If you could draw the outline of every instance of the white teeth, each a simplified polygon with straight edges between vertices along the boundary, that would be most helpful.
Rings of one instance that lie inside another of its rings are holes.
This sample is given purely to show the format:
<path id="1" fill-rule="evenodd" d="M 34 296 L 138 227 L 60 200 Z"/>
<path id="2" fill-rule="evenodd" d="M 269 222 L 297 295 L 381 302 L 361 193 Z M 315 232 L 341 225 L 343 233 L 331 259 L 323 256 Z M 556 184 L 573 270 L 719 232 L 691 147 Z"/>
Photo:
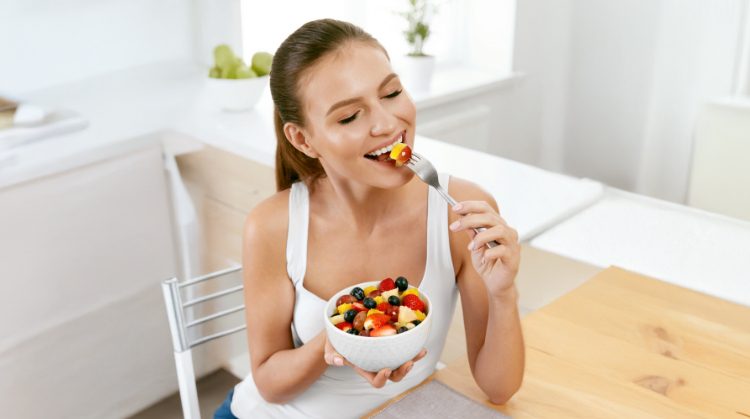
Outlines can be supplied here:
<path id="1" fill-rule="evenodd" d="M 403 133 L 399 138 L 390 145 L 386 147 L 384 147 L 373 152 L 366 154 L 369 156 L 376 157 L 384 153 L 391 151 L 395 145 L 403 141 Z"/>

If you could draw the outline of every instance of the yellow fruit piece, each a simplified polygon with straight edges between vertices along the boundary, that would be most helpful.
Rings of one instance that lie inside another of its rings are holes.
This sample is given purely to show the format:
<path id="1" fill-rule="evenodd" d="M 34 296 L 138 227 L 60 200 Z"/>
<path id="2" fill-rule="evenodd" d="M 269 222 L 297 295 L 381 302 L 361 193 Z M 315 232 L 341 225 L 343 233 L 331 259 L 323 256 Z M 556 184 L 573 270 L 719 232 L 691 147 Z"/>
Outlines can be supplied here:
<path id="1" fill-rule="evenodd" d="M 419 297 L 420 295 L 417 289 L 418 288 L 412 288 L 405 290 L 401 295 L 402 298 L 407 295 L 413 294 Z"/>
<path id="2" fill-rule="evenodd" d="M 417 320 L 421 321 L 419 322 L 423 321 L 426 316 L 423 312 L 419 310 L 415 310 L 414 313 L 416 316 Z"/>
<path id="3" fill-rule="evenodd" d="M 374 301 L 378 304 L 383 303 L 381 302 L 385 302 L 384 301 L 383 297 L 379 296 L 376 296 L 374 299 Z"/>
<path id="4" fill-rule="evenodd" d="M 367 316 L 369 316 L 373 314 L 385 314 L 381 311 L 376 309 L 370 309 L 367 314 Z"/>
<path id="5" fill-rule="evenodd" d="M 397 143 L 392 149 L 389 156 L 391 159 L 399 161 L 399 156 L 403 150 L 407 145 L 403 143 Z"/>
<path id="6" fill-rule="evenodd" d="M 352 304 L 348 303 L 346 303 L 339 305 L 337 308 L 337 312 L 340 314 L 344 314 L 344 313 L 352 308 Z"/>
<path id="7" fill-rule="evenodd" d="M 374 286 L 369 286 L 364 289 L 364 295 L 366 296 L 371 292 L 377 290 L 378 288 Z"/>

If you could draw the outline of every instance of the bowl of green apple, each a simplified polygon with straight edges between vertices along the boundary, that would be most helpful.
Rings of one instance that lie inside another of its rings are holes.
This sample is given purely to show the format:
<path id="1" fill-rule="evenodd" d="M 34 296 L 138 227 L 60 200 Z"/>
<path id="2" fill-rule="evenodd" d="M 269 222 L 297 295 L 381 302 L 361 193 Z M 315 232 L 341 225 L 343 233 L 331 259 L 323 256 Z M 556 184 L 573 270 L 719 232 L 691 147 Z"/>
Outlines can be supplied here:
<path id="1" fill-rule="evenodd" d="M 269 75 L 273 58 L 273 55 L 267 52 L 256 52 L 252 57 L 249 66 L 241 58 L 236 56 L 229 45 L 222 44 L 214 48 L 214 65 L 210 68 L 207 81 L 207 88 L 209 97 L 214 106 L 226 111 L 243 111 L 251 109 L 257 104 L 269 83 Z"/>

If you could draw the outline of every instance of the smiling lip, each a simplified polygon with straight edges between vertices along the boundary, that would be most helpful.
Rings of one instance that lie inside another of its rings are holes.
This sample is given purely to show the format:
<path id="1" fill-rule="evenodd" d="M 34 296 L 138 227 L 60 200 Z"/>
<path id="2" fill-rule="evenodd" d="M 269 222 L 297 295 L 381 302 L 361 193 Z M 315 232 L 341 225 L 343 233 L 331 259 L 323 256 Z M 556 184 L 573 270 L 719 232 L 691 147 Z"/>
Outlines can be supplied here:
<path id="1" fill-rule="evenodd" d="M 386 147 L 387 147 L 392 144 L 397 140 L 401 138 L 405 143 L 405 132 L 407 131 L 403 130 L 405 131 L 401 131 L 398 135 L 394 136 L 391 140 L 387 141 L 375 148 L 364 154 L 366 155 L 375 152 L 380 149 Z"/>

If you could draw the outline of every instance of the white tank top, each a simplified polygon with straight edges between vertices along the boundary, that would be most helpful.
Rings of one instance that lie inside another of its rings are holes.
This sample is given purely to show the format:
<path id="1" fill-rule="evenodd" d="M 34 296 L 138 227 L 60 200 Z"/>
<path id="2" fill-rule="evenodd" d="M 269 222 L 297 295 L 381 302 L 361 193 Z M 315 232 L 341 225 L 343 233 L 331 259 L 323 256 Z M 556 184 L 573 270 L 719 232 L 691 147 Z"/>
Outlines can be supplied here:
<path id="1" fill-rule="evenodd" d="M 425 273 L 418 288 L 431 297 L 433 321 L 426 346 L 428 355 L 414 366 L 405 379 L 398 383 L 388 382 L 382 389 L 376 389 L 349 367 L 330 367 L 304 392 L 287 404 L 274 404 L 263 401 L 250 375 L 236 386 L 231 406 L 232 412 L 240 418 L 258 417 L 269 418 L 335 418 L 360 417 L 389 399 L 418 384 L 434 372 L 435 366 L 441 355 L 454 310 L 457 294 L 454 269 L 450 251 L 447 204 L 434 189 L 429 188 L 427 222 L 427 247 Z M 293 314 L 292 333 L 296 347 L 303 345 L 324 330 L 322 311 L 327 303 L 304 287 L 304 280 L 307 264 L 307 253 L 309 210 L 309 190 L 302 181 L 292 185 L 289 198 L 289 222 L 286 254 L 287 260 L 287 272 L 295 287 L 296 294 Z M 441 185 L 448 186 L 448 175 L 440 174 Z"/>

